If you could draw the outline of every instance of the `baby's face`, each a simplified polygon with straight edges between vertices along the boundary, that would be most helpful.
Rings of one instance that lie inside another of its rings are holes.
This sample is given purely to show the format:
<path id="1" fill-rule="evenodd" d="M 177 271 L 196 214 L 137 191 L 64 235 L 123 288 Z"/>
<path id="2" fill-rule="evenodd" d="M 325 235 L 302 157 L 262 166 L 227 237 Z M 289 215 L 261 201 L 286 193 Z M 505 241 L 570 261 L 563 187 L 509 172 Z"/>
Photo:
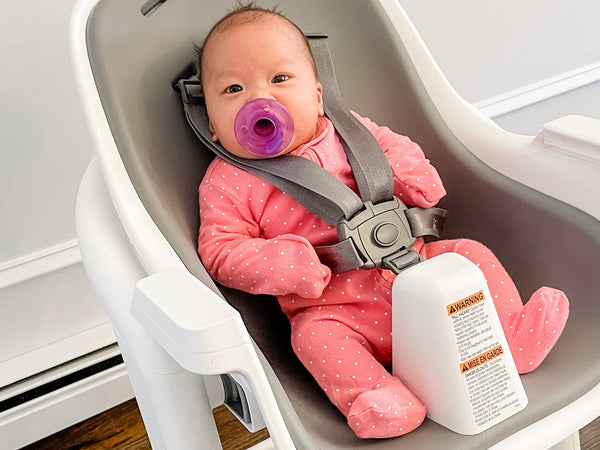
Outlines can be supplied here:
<path id="1" fill-rule="evenodd" d="M 279 155 L 288 153 L 314 138 L 318 116 L 323 115 L 322 88 L 316 77 L 303 39 L 293 27 L 280 17 L 266 15 L 257 21 L 242 24 L 214 34 L 205 45 L 202 61 L 202 81 L 213 140 L 218 141 L 232 154 L 246 158 L 258 158 L 242 148 L 237 141 L 234 132 L 234 123 L 237 113 L 248 101 L 258 98 L 275 99 L 286 107 L 293 118 L 294 132 L 291 142 Z"/>

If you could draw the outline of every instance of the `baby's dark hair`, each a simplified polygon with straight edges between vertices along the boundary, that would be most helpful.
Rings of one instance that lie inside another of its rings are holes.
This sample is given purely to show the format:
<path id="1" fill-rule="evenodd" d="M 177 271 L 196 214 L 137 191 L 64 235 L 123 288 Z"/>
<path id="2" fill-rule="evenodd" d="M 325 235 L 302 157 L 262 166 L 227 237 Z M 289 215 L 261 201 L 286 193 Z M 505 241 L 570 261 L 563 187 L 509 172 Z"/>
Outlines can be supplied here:
<path id="1" fill-rule="evenodd" d="M 232 10 L 215 23 L 207 35 L 202 46 L 197 49 L 198 61 L 198 78 L 202 80 L 202 60 L 203 52 L 210 38 L 215 34 L 236 26 L 256 21 L 265 15 L 273 15 L 281 18 L 291 25 L 302 37 L 305 43 L 308 56 L 310 60 L 316 77 L 317 77 L 317 71 L 315 61 L 308 40 L 303 32 L 298 26 L 275 7 L 272 9 L 268 9 L 257 6 L 254 2 L 244 2 L 238 1 L 234 9 Z"/>

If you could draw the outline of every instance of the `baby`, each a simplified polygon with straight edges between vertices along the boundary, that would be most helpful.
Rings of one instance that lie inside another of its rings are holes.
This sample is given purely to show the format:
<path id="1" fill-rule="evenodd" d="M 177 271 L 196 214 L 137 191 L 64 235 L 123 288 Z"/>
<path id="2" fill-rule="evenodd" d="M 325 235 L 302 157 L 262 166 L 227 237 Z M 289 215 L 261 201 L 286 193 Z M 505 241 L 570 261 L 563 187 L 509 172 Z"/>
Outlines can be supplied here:
<path id="1" fill-rule="evenodd" d="M 356 435 L 363 438 L 382 438 L 402 435 L 418 427 L 424 419 L 427 409 L 400 381 L 385 369 L 391 364 L 391 285 L 394 275 L 383 269 L 357 270 L 334 274 L 319 259 L 313 247 L 338 241 L 336 229 L 316 216 L 271 184 L 216 157 L 209 167 L 199 189 L 200 215 L 199 254 L 210 275 L 221 284 L 251 293 L 276 295 L 291 324 L 293 349 L 329 398 L 345 416 Z M 225 16 L 210 31 L 200 55 L 201 77 L 213 139 L 234 155 L 245 158 L 258 158 L 239 143 L 234 132 L 235 116 L 247 102 L 259 98 L 275 99 L 285 107 L 293 119 L 293 135 L 289 144 L 275 155 L 292 154 L 306 158 L 321 166 L 356 191 L 356 182 L 335 129 L 324 113 L 322 91 L 308 42 L 298 27 L 278 13 L 246 5 Z M 524 306 L 513 282 L 492 252 L 480 243 L 464 239 L 426 243 L 419 238 L 413 247 L 424 260 L 446 252 L 456 252 L 473 261 L 484 273 L 519 373 L 529 372 L 540 364 L 561 334 L 568 315 L 568 300 L 561 291 L 545 287 L 538 290 Z M 359 118 L 381 145 L 393 170 L 395 195 L 407 205 L 431 208 L 446 194 L 437 172 L 414 142 L 364 118 Z"/>

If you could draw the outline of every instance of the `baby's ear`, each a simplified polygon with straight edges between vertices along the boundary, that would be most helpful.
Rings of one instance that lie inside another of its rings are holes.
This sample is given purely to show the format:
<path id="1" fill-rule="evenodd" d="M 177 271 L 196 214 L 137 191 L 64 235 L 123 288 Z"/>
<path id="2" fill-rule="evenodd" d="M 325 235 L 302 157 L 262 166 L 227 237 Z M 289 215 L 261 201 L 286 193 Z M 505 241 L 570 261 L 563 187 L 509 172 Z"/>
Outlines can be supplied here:
<path id="1" fill-rule="evenodd" d="M 209 118 L 209 130 L 211 134 L 213 143 L 214 142 L 218 142 L 218 137 L 210 120 Z"/>
<path id="2" fill-rule="evenodd" d="M 320 116 L 324 116 L 323 90 L 322 86 L 320 82 L 317 82 L 318 107 L 319 115 Z"/>

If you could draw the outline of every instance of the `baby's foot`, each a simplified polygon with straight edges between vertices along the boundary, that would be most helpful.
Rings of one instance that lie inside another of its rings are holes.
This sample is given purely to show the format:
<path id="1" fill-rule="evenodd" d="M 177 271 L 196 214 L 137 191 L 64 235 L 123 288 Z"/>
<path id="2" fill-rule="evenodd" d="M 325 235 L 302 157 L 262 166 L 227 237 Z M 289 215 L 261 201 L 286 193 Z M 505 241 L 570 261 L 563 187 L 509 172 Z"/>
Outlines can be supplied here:
<path id="1" fill-rule="evenodd" d="M 529 301 L 525 304 L 520 312 L 513 313 L 514 317 L 504 331 L 517 369 L 520 374 L 531 372 L 543 361 L 556 342 L 564 327 L 569 313 L 569 302 L 566 296 L 562 291 L 547 287 L 542 287 L 535 292 Z"/>
<path id="2" fill-rule="evenodd" d="M 371 390 L 362 393 L 353 402 L 348 415 L 348 424 L 359 438 L 386 438 L 399 436 L 407 433 L 415 429 L 424 421 L 426 409 L 416 396 L 409 391 L 399 380 L 395 380 L 379 384 Z"/>

